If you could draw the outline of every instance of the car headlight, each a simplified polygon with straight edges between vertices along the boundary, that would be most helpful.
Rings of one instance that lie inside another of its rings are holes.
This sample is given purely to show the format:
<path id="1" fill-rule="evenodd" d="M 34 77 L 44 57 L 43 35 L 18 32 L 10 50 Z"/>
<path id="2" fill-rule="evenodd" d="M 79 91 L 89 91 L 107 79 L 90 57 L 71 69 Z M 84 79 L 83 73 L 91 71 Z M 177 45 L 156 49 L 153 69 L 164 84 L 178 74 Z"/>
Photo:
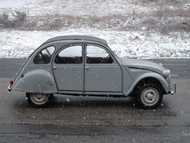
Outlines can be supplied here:
<path id="1" fill-rule="evenodd" d="M 171 73 L 170 70 L 167 69 L 163 71 L 163 75 L 166 77 L 168 77 L 170 74 Z"/>

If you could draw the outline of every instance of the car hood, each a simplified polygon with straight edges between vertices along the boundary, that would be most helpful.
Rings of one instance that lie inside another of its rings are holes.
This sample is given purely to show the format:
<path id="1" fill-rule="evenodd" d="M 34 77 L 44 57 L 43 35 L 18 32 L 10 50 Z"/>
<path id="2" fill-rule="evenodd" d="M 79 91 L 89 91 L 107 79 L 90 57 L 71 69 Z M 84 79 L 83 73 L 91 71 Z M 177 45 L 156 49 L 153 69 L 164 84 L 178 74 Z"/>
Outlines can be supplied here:
<path id="1" fill-rule="evenodd" d="M 159 74 L 163 74 L 164 71 L 168 69 L 164 68 L 162 64 L 158 64 L 150 61 L 144 60 L 135 59 L 131 59 L 121 58 L 121 64 L 124 65 L 125 65 L 129 68 L 134 68 L 148 70 L 159 73 Z"/>

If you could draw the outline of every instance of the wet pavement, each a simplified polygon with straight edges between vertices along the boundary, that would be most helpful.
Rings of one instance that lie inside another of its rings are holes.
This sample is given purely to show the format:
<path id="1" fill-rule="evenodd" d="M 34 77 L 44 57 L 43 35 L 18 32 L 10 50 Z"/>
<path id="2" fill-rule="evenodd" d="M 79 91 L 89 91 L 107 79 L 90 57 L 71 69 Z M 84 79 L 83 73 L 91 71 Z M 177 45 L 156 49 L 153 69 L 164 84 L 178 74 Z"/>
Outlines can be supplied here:
<path id="1" fill-rule="evenodd" d="M 171 60 L 156 60 L 156 62 L 160 62 L 172 70 L 174 79 L 177 84 L 177 93 L 173 96 L 165 96 L 162 106 L 155 110 L 144 110 L 137 107 L 132 99 L 120 98 L 115 98 L 81 97 L 76 97 L 56 95 L 54 101 L 49 106 L 41 108 L 37 108 L 30 105 L 26 102 L 22 93 L 18 93 L 13 95 L 8 95 L 7 90 L 7 84 L 10 78 L 13 76 L 20 66 L 23 60 L 19 59 L 0 59 L 0 68 L 1 66 L 0 75 L 0 142 L 68 142 L 66 143 L 73 142 L 110 142 L 120 143 L 127 142 L 131 143 L 142 142 L 173 142 L 189 142 L 190 138 L 190 72 L 190 60 L 185 59 L 181 60 L 169 59 Z"/>

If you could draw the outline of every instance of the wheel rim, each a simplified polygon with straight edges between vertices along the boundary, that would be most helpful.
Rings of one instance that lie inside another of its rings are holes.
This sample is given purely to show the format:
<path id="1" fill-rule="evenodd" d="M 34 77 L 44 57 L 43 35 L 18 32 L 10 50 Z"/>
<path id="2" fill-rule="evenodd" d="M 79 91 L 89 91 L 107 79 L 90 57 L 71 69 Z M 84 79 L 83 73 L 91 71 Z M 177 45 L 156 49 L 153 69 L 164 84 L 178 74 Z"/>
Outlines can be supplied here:
<path id="1" fill-rule="evenodd" d="M 29 96 L 31 97 L 30 98 L 33 104 L 34 103 L 36 105 L 43 105 L 47 103 L 49 99 L 49 95 L 41 94 L 33 94 Z"/>
<path id="2" fill-rule="evenodd" d="M 146 106 L 153 106 L 157 104 L 159 100 L 160 96 L 159 91 L 157 89 L 153 88 L 147 88 L 145 89 L 144 89 L 141 95 L 141 99 L 142 103 Z"/>

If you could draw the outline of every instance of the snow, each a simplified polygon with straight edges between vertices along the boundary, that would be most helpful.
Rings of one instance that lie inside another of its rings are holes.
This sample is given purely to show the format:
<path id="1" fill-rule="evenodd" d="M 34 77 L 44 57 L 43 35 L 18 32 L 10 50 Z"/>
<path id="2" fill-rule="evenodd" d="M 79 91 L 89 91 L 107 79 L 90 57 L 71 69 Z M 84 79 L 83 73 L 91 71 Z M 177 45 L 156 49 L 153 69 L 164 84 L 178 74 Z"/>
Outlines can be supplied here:
<path id="1" fill-rule="evenodd" d="M 7 9 L 14 9 L 21 10 L 25 9 L 28 13 L 28 15 L 32 16 L 41 15 L 51 15 L 58 14 L 62 15 L 62 14 L 66 15 L 79 16 L 86 16 L 84 15 L 93 16 L 98 16 L 117 15 L 121 15 L 135 12 L 140 13 L 145 13 L 149 11 L 155 10 L 156 8 L 155 9 L 151 7 L 147 8 L 147 7 L 142 5 L 138 5 L 137 3 L 132 0 L 83 0 L 52 0 L 21 0 L 1 0 L 0 3 L 0 8 Z"/>
<path id="2" fill-rule="evenodd" d="M 118 15 L 125 15 L 130 13 L 134 13 L 138 14 L 143 13 L 147 13 L 155 11 L 161 8 L 164 9 L 164 8 L 169 9 L 179 9 L 177 8 L 185 9 L 189 9 L 190 3 L 189 1 L 181 1 L 178 3 L 175 1 L 165 1 L 161 0 L 155 1 L 146 0 L 142 1 L 136 0 L 0 0 L 0 9 L 14 9 L 21 10 L 25 9 L 28 13 L 30 16 L 43 15 L 51 15 L 58 14 L 65 15 L 80 16 L 84 15 L 93 16 L 97 16 Z"/>
<path id="3" fill-rule="evenodd" d="M 27 3 L 27 0 L 26 0 L 1 0 L 0 3 L 0 8 L 5 8 L 3 9 L 8 8 L 22 8 L 29 3 Z"/>
<path id="4" fill-rule="evenodd" d="M 0 46 L 0 58 L 17 58 L 26 57 L 35 49 L 46 40 L 55 36 L 76 34 L 85 35 L 90 35 L 99 37 L 105 39 L 118 56 L 126 56 L 132 58 L 160 58 L 164 57 L 171 58 L 190 58 L 190 34 L 187 32 L 171 32 L 167 35 L 163 35 L 158 32 L 157 33 L 151 32 L 146 31 L 148 27 L 144 26 L 142 28 L 143 32 L 135 31 L 115 31 L 112 29 L 103 30 L 90 28 L 91 27 L 83 27 L 83 25 L 80 25 L 81 28 L 77 28 L 73 29 L 72 26 L 70 28 L 57 31 L 30 31 L 6 30 L 0 30 Z M 38 20 L 39 16 L 54 15 L 64 15 L 73 16 L 77 18 L 77 16 L 82 17 L 88 16 L 86 17 L 119 16 L 129 16 L 126 20 L 125 25 L 134 25 L 140 23 L 145 19 L 142 18 L 136 18 L 135 20 L 129 15 L 132 14 L 138 15 L 141 17 L 141 15 L 152 15 L 154 20 L 154 12 L 161 9 L 162 10 L 167 9 L 176 10 L 174 9 L 188 10 L 190 6 L 190 2 L 185 1 L 175 4 L 177 2 L 169 1 L 152 1 L 146 0 L 142 1 L 134 0 L 52 0 L 0 0 L 0 15 L 7 11 L 9 21 L 14 21 L 16 17 L 15 10 L 22 11 L 26 12 L 27 18 L 31 18 L 33 15 Z M 167 17 L 168 21 L 176 22 L 177 21 L 185 21 L 186 17 L 171 17 Z M 37 27 L 44 25 L 42 21 L 38 21 Z M 167 24 L 167 21 L 164 15 L 163 19 L 158 19 Z M 120 23 L 118 17 L 118 21 L 114 18 L 115 23 Z M 122 29 L 123 27 L 119 28 Z"/>
<path id="5" fill-rule="evenodd" d="M 130 58 L 190 58 L 190 35 L 187 33 L 181 33 L 175 32 L 168 35 L 163 35 L 158 33 L 131 31 L 121 31 L 105 30 L 101 30 L 90 28 L 79 28 L 77 29 L 63 29 L 59 31 L 23 31 L 9 30 L 11 31 L 3 30 L 0 31 L 1 38 L 0 39 L 0 58 L 21 58 L 26 57 L 33 51 L 41 44 L 48 39 L 56 36 L 65 35 L 73 35 L 75 34 L 96 36 L 105 39 L 108 43 L 110 47 L 118 56 L 122 57 L 126 56 Z"/>

